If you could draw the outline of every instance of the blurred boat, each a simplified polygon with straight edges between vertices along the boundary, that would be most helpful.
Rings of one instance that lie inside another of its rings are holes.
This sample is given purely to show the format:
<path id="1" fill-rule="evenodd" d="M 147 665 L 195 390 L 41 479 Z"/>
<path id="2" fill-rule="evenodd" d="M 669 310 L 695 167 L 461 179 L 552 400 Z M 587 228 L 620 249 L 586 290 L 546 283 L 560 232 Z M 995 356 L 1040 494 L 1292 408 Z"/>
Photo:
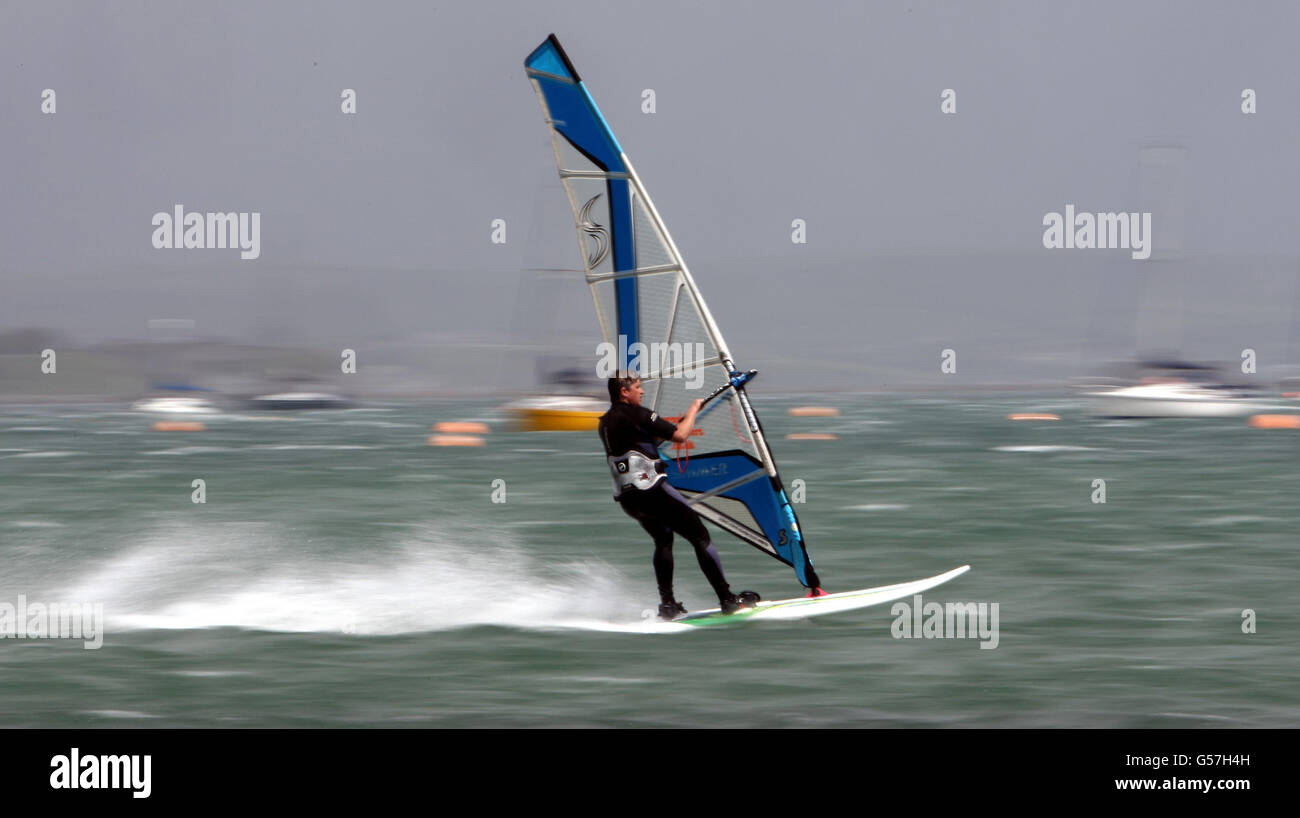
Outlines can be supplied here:
<path id="1" fill-rule="evenodd" d="M 1195 418 L 1243 416 L 1260 411 L 1265 405 L 1255 400 L 1252 390 L 1225 382 L 1218 367 L 1174 361 L 1160 362 L 1143 362 L 1137 365 L 1144 374 L 1134 383 L 1128 382 L 1105 389 L 1086 393 L 1092 400 L 1092 414 L 1112 418 Z"/>
<path id="2" fill-rule="evenodd" d="M 596 431 L 600 417 L 609 409 L 609 402 L 591 396 L 573 395 L 541 395 L 522 399 L 506 405 L 504 409 L 511 417 L 515 428 L 522 431 Z"/>
<path id="3" fill-rule="evenodd" d="M 157 396 L 140 399 L 134 402 L 131 407 L 131 411 L 171 415 L 209 415 L 220 414 L 220 410 L 203 398 L 188 396 Z"/>
<path id="4" fill-rule="evenodd" d="M 335 394 L 320 392 L 283 392 L 246 398 L 241 401 L 244 408 L 255 410 L 304 410 L 346 408 L 352 405 L 351 400 Z"/>
<path id="5" fill-rule="evenodd" d="M 1260 405 L 1227 389 L 1183 382 L 1143 384 L 1099 392 L 1088 393 L 1095 399 L 1094 414 L 1115 418 L 1187 417 L 1229 417 L 1247 415 L 1259 410 Z"/>
<path id="6" fill-rule="evenodd" d="M 513 427 L 519 431 L 596 431 L 600 417 L 610 408 L 610 400 L 598 396 L 604 386 L 589 369 L 583 368 L 576 357 L 551 354 L 540 356 L 536 362 L 539 379 L 543 385 L 538 393 L 506 404 L 502 409 L 511 417 Z"/>

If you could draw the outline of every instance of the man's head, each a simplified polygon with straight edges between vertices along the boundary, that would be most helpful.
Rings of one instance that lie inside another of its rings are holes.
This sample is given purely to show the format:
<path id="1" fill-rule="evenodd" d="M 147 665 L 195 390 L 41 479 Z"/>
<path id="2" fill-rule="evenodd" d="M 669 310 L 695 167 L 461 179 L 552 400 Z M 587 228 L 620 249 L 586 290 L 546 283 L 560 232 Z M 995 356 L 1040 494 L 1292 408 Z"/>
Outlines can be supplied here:
<path id="1" fill-rule="evenodd" d="M 609 378 L 607 384 L 609 395 L 612 403 L 624 402 L 634 406 L 640 406 L 643 390 L 640 378 L 633 374 L 624 372 L 615 377 Z"/>

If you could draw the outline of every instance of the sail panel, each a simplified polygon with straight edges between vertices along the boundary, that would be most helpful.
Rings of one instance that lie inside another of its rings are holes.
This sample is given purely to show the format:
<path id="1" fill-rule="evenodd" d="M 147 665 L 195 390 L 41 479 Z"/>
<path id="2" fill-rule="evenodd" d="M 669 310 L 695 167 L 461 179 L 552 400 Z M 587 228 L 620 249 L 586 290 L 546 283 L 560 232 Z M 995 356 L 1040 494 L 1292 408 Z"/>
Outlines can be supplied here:
<path id="1" fill-rule="evenodd" d="M 677 260 L 640 198 L 634 195 L 634 222 L 636 253 L 636 264 L 638 269 L 677 264 Z"/>

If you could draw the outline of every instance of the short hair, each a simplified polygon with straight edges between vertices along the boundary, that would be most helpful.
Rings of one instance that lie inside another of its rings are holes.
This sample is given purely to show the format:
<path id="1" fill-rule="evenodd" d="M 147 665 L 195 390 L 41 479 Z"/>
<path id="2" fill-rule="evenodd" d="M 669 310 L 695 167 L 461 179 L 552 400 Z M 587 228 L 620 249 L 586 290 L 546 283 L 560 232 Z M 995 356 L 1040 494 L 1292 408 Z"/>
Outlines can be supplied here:
<path id="1" fill-rule="evenodd" d="M 607 383 L 608 392 L 612 403 L 620 402 L 621 398 L 621 390 L 625 388 L 629 388 L 637 383 L 642 379 L 634 373 L 628 372 L 620 372 L 617 376 L 609 378 Z"/>

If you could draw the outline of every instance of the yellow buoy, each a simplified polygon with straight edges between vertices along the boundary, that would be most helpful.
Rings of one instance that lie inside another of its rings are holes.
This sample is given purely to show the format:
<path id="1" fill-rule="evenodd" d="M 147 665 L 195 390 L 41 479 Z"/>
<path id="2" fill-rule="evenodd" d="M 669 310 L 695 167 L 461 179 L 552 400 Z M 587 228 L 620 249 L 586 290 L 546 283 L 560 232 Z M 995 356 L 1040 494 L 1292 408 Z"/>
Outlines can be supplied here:
<path id="1" fill-rule="evenodd" d="M 791 440 L 839 440 L 835 434 L 825 433 L 791 433 L 786 435 L 786 439 Z"/>
<path id="2" fill-rule="evenodd" d="M 205 427 L 203 423 L 196 421 L 155 421 L 151 427 L 153 431 L 204 431 Z"/>
<path id="3" fill-rule="evenodd" d="M 485 423 L 469 421 L 444 421 L 436 424 L 432 427 L 432 431 L 450 434 L 484 435 L 490 432 L 489 426 Z"/>
<path id="4" fill-rule="evenodd" d="M 437 446 L 481 446 L 485 445 L 485 440 L 481 437 L 470 435 L 452 435 L 439 434 L 430 436 L 427 440 L 428 445 Z"/>
<path id="5" fill-rule="evenodd" d="M 798 417 L 833 417 L 841 415 L 839 409 L 834 407 L 828 407 L 809 406 L 805 407 L 794 407 L 787 410 L 787 415 Z"/>
<path id="6" fill-rule="evenodd" d="M 1038 420 L 1049 421 L 1057 421 L 1061 419 L 1058 415 L 1047 413 L 1012 413 L 1007 416 L 1007 420 L 1018 421 Z"/>
<path id="7" fill-rule="evenodd" d="M 1300 428 L 1300 415 L 1261 414 L 1250 416 L 1248 425 L 1255 428 Z"/>

